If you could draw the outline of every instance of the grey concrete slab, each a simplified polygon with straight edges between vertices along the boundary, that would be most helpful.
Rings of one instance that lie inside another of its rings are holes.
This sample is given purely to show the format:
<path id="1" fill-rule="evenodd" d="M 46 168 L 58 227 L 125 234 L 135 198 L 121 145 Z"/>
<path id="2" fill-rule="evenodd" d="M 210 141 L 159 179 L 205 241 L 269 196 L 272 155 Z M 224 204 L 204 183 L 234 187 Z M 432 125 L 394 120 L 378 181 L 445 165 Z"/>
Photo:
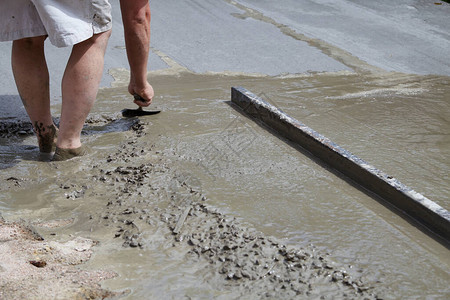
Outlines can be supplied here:
<path id="1" fill-rule="evenodd" d="M 450 4 L 441 1 L 425 1 L 402 0 L 393 2 L 385 0 L 369 1 L 339 0 L 285 0 L 275 1 L 239 0 L 237 2 L 260 12 L 306 36 L 320 39 L 348 52 L 366 62 L 370 64 L 389 71 L 396 71 L 408 73 L 450 75 L 450 63 L 448 59 L 450 52 L 450 24 L 449 20 L 450 10 Z M 435 5 L 434 2 L 439 2 L 443 5 Z"/>
<path id="2" fill-rule="evenodd" d="M 0 95 L 6 95 L 17 94 L 17 90 L 14 83 L 13 76 L 11 68 L 11 42 L 4 42 L 0 44 L 0 71 L 1 69 L 0 76 Z"/>
<path id="3" fill-rule="evenodd" d="M 277 75 L 285 73 L 304 73 L 310 71 L 316 72 L 350 70 L 349 68 L 326 55 L 316 48 L 309 46 L 306 42 L 297 40 L 285 35 L 277 28 L 270 24 L 249 18 L 242 19 L 238 16 L 244 11 L 224 1 L 211 0 L 201 1 L 191 1 L 161 0 L 151 2 L 153 31 L 152 46 L 165 53 L 182 65 L 192 71 L 200 73 L 209 71 L 218 72 L 229 71 L 251 73 L 261 73 L 271 75 Z"/>

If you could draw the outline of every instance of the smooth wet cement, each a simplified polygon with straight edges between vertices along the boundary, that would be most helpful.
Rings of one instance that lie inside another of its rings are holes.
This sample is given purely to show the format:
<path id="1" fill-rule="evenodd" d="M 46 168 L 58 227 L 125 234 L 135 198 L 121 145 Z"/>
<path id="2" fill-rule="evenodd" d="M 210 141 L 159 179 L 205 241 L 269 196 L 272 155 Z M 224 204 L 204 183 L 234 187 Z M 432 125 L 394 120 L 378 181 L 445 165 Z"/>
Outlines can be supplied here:
<path id="1" fill-rule="evenodd" d="M 140 218 L 155 218 L 143 209 L 164 211 L 173 203 L 181 203 L 192 196 L 189 188 L 205 196 L 207 204 L 220 210 L 228 218 L 236 217 L 248 228 L 253 228 L 298 249 L 314 243 L 320 253 L 330 253 L 331 259 L 368 285 L 385 298 L 423 297 L 433 295 L 439 298 L 447 298 L 450 263 L 447 249 L 371 197 L 315 162 L 306 154 L 299 151 L 244 116 L 229 103 L 230 86 L 241 85 L 255 91 L 261 91 L 261 96 L 374 165 L 447 208 L 449 192 L 445 183 L 450 164 L 445 160 L 449 147 L 445 128 L 448 128 L 448 77 L 424 77 L 390 73 L 370 76 L 341 73 L 277 77 L 179 72 L 175 74 L 152 74 L 152 81 L 159 96 L 155 99 L 154 108 L 163 109 L 161 114 L 136 120 L 120 118 L 120 110 L 134 105 L 126 92 L 126 70 L 111 70 L 117 80 L 114 87 L 102 89 L 85 130 L 84 139 L 94 152 L 86 158 L 59 164 L 38 162 L 34 137 L 6 139 L 1 146 L 12 154 L 9 160 L 3 162 L 1 206 L 5 219 L 25 217 L 30 220 L 74 219 L 74 223 L 56 231 L 47 231 L 47 238 L 63 238 L 69 234 L 97 239 L 101 242 L 87 266 L 91 268 L 108 267 L 119 273 L 119 277 L 107 282 L 104 286 L 113 289 L 131 289 L 130 300 L 149 293 L 155 297 L 166 294 L 176 297 L 188 295 L 193 297 L 250 295 L 243 285 L 232 291 L 220 284 L 220 276 L 207 280 L 212 272 L 207 261 L 186 259 L 186 248 L 170 247 L 169 230 L 156 221 L 141 224 Z M 125 177 L 134 186 L 139 187 L 139 176 L 128 177 L 137 170 L 153 184 L 135 191 L 124 185 L 111 183 Z M 147 204 L 127 202 L 127 207 L 122 207 L 116 202 L 128 195 L 149 200 Z M 319 284 L 312 292 L 330 296 L 337 291 Z M 126 166 L 136 165 L 140 161 L 154 164 L 151 172 L 142 167 L 126 171 Z M 182 210 L 166 217 L 173 227 Z M 435 105 L 423 105 L 431 93 Z M 114 161 L 122 162 L 121 169 L 115 168 Z M 432 164 L 435 168 L 423 168 L 420 164 Z"/>

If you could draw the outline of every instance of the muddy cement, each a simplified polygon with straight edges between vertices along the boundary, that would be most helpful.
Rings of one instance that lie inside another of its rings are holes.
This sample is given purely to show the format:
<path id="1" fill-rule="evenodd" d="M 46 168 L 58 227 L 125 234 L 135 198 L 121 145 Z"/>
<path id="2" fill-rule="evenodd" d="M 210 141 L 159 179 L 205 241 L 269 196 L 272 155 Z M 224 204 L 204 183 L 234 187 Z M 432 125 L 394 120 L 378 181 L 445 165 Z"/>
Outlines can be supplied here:
<path id="1" fill-rule="evenodd" d="M 25 122 L 12 122 L 2 133 L 2 162 L 0 206 L 4 217 L 11 222 L 25 217 L 47 241 L 62 242 L 78 236 L 98 241 L 91 259 L 83 264 L 85 271 L 108 270 L 118 273 L 118 277 L 102 282 L 102 288 L 117 292 L 127 292 L 124 298 L 135 299 L 144 297 L 237 298 L 289 298 L 322 296 L 326 298 L 400 298 L 434 296 L 441 299 L 449 296 L 449 265 L 448 250 L 377 201 L 316 162 L 243 115 L 229 103 L 230 86 L 242 85 L 336 142 L 447 208 L 448 190 L 448 145 L 447 77 L 424 77 L 399 74 L 357 75 L 349 72 L 276 77 L 253 74 L 195 74 L 173 67 L 150 76 L 157 93 L 154 106 L 163 110 L 161 114 L 139 119 L 122 119 L 120 109 L 134 107 L 126 91 L 127 71 L 111 70 L 116 80 L 113 87 L 102 89 L 83 132 L 83 140 L 92 150 L 88 156 L 61 163 L 40 162 L 35 140 Z M 62 220 L 64 225 L 53 228 L 38 225 Z M 52 108 L 57 116 L 59 108 L 56 104 Z M 435 105 L 426 105 L 430 97 Z"/>
<path id="2" fill-rule="evenodd" d="M 112 243 L 116 248 L 136 248 L 138 255 L 144 255 L 148 251 L 156 251 L 168 256 L 178 264 L 176 275 L 182 278 L 175 280 L 162 269 L 168 281 L 164 286 L 134 293 L 132 298 L 150 294 L 155 297 L 168 296 L 232 298 L 244 297 L 261 298 L 292 298 L 300 295 L 322 297 L 378 298 L 374 285 L 364 282 L 358 275 L 355 279 L 344 267 L 335 263 L 313 247 L 288 247 L 275 238 L 269 238 L 208 206 L 206 196 L 202 193 L 200 184 L 195 178 L 178 172 L 154 144 L 138 142 L 147 135 L 148 123 L 134 120 L 129 128 L 133 133 L 112 152 L 95 157 L 88 157 L 62 163 L 52 163 L 47 167 L 60 176 L 51 179 L 56 198 L 43 200 L 57 206 L 63 205 L 67 208 L 46 206 L 41 209 L 48 211 L 38 213 L 42 218 L 53 217 L 57 214 L 64 219 L 43 221 L 36 219 L 33 224 L 51 241 L 59 235 L 57 223 L 66 228 L 72 225 L 85 234 L 89 232 L 105 244 Z M 41 249 L 37 258 L 30 260 L 26 253 L 36 253 L 35 248 L 47 249 L 45 244 L 22 246 L 9 265 L 14 265 L 14 261 L 22 262 L 25 255 L 33 272 L 26 272 L 18 281 L 2 260 L 2 294 L 8 298 L 25 298 L 37 285 L 40 290 L 33 292 L 37 298 L 58 297 L 99 298 L 130 294 L 127 290 L 112 292 L 92 287 L 97 282 L 87 275 L 88 271 L 70 271 L 70 278 L 63 277 L 67 272 L 58 264 L 71 265 L 71 254 L 64 250 L 48 255 Z M 6 189 L 21 193 L 21 189 L 34 184 L 26 180 L 8 176 Z M 82 216 L 74 217 L 73 212 L 63 213 L 73 205 L 61 203 L 84 201 L 97 201 L 93 206 L 83 202 L 78 208 L 86 211 Z M 149 261 L 146 280 L 154 282 L 153 276 L 160 278 L 158 262 Z M 46 286 L 56 273 L 72 284 L 62 284 L 49 290 Z M 20 244 L 26 242 L 28 238 L 10 234 L 3 242 L 13 241 Z M 82 247 L 77 244 L 73 246 L 75 252 L 87 253 L 90 247 Z M 75 258 L 77 263 L 84 262 L 90 255 L 85 258 Z M 3 223 L 2 230 L 6 227 L 19 225 Z M 101 280 L 112 276 L 97 275 Z M 111 263 L 101 265 L 107 269 Z M 43 194 L 51 192 L 47 188 Z M 6 245 L 11 249 L 18 247 Z M 89 124 L 97 121 L 88 120 Z M 184 276 L 190 277 L 186 282 Z M 35 215 L 38 209 L 30 214 Z M 85 243 L 78 240 L 74 243 Z"/>

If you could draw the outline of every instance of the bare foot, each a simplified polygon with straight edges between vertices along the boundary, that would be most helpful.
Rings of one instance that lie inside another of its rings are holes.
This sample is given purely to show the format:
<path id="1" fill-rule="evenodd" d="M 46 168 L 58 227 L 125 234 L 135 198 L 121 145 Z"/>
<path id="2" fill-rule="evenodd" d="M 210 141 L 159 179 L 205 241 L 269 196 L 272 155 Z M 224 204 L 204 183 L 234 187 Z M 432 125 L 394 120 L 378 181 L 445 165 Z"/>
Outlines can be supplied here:
<path id="1" fill-rule="evenodd" d="M 34 127 L 35 132 L 38 139 L 39 148 L 41 153 L 50 153 L 54 151 L 55 151 L 56 143 L 58 132 L 58 128 L 53 124 L 49 126 L 46 126 L 41 123 L 35 122 Z"/>
<path id="2" fill-rule="evenodd" d="M 65 149 L 57 147 L 54 155 L 52 161 L 62 161 L 70 159 L 75 157 L 82 156 L 87 154 L 87 150 L 85 146 L 83 144 L 81 147 L 73 149 Z"/>

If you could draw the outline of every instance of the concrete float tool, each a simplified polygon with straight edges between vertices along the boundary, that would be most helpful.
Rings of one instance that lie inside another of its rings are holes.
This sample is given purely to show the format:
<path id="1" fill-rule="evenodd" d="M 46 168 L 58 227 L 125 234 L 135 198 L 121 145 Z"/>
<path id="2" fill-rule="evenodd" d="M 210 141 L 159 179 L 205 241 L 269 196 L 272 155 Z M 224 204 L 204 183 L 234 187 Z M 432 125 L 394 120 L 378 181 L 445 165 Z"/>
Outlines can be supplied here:
<path id="1" fill-rule="evenodd" d="M 122 112 L 122 116 L 127 118 L 132 117 L 141 116 L 152 115 L 157 114 L 161 112 L 161 110 L 157 110 L 145 111 L 141 108 L 143 107 L 140 107 L 136 109 L 125 109 L 120 112 Z M 140 96 L 136 94 L 134 95 L 134 99 L 140 101 L 144 102 L 144 99 Z"/>

